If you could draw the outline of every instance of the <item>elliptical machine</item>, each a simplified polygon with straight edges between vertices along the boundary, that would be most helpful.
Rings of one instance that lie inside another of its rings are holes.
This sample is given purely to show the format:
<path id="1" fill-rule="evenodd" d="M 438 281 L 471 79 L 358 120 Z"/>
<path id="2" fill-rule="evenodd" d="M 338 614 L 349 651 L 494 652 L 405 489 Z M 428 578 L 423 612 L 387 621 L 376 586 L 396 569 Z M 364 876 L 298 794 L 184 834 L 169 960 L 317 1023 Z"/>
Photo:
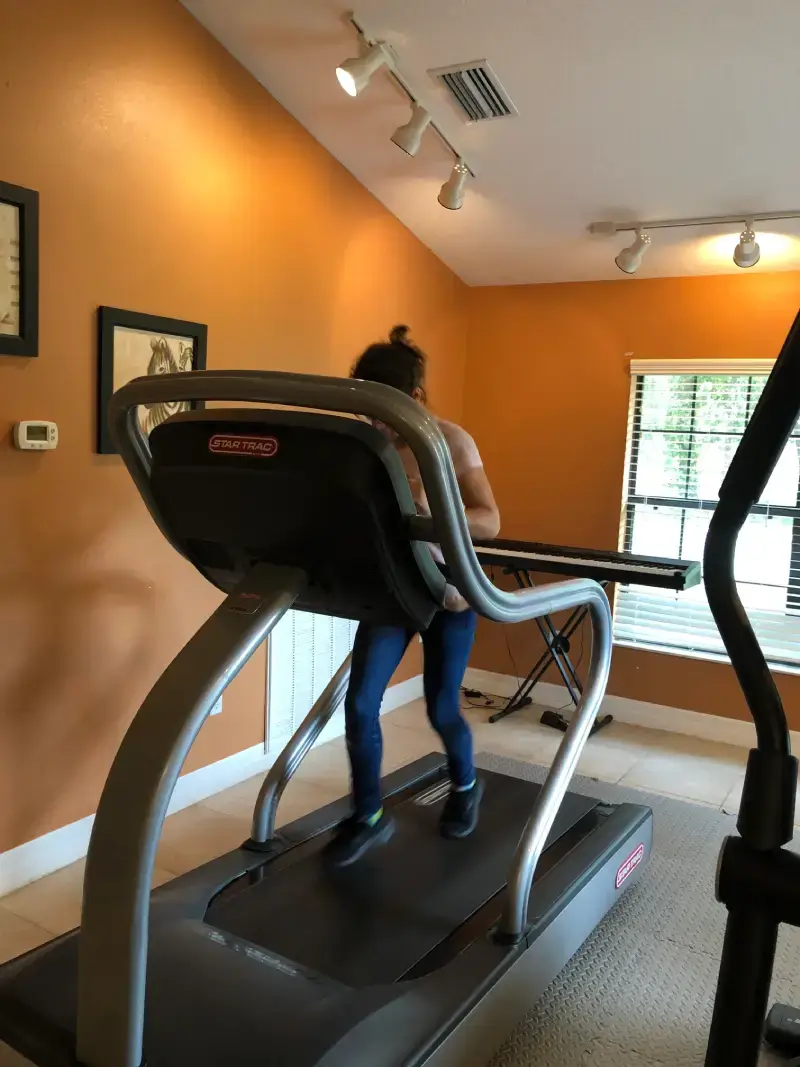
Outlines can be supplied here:
<path id="1" fill-rule="evenodd" d="M 749 754 L 736 835 L 725 839 L 719 859 L 716 894 L 729 910 L 705 1067 L 757 1067 L 780 922 L 800 927 L 800 857 L 782 847 L 792 840 L 799 761 L 791 753 L 789 730 L 779 693 L 737 592 L 734 576 L 734 556 L 737 538 L 752 506 L 759 500 L 800 415 L 800 317 L 798 313 L 719 491 L 719 502 L 711 521 L 704 551 L 704 581 L 711 609 L 756 726 L 757 745 Z"/>

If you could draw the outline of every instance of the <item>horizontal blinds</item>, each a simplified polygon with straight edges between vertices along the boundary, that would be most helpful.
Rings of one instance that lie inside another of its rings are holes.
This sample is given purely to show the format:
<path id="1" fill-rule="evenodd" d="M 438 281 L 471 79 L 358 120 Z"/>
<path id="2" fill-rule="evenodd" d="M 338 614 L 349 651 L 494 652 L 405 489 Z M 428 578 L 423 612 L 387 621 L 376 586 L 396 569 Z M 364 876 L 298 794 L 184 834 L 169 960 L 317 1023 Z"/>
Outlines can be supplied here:
<path id="1" fill-rule="evenodd" d="M 695 374 L 634 374 L 629 428 L 628 459 L 623 507 L 623 548 L 638 554 L 701 561 L 710 518 L 716 505 L 720 485 L 766 381 L 766 373 L 709 373 L 704 363 Z M 738 539 L 735 572 L 740 596 L 768 659 L 777 664 L 800 664 L 800 434 L 796 427 L 758 504 L 752 510 Z M 618 591 L 615 607 L 615 637 L 618 642 L 702 653 L 725 654 L 702 586 L 681 594 L 627 585 Z"/>
<path id="2" fill-rule="evenodd" d="M 304 612 L 288 611 L 275 628 L 269 637 L 268 681 L 267 752 L 280 752 L 352 649 L 357 625 L 352 621 Z"/>
<path id="3" fill-rule="evenodd" d="M 630 375 L 673 375 L 720 374 L 737 375 L 748 374 L 769 375 L 774 365 L 774 359 L 745 359 L 728 360 L 720 359 L 698 360 L 684 360 L 680 359 L 664 360 L 647 359 L 643 360 L 630 359 Z"/>

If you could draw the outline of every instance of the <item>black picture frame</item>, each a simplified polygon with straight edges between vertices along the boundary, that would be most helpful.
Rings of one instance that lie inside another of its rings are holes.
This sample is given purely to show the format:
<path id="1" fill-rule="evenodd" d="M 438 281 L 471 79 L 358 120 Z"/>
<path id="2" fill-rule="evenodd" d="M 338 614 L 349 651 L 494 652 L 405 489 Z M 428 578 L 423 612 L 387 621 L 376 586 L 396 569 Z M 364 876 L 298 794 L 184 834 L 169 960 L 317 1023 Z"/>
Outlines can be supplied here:
<path id="1" fill-rule="evenodd" d="M 19 221 L 19 332 L 12 334 L 0 332 L 0 355 L 34 357 L 38 356 L 39 278 L 39 193 L 33 190 L 0 181 L 0 205 L 10 205 L 18 211 Z"/>
<path id="2" fill-rule="evenodd" d="M 151 369 L 154 360 L 163 367 L 166 359 L 166 370 L 177 371 L 183 369 L 206 370 L 207 346 L 207 325 L 194 322 L 135 312 L 101 305 L 98 309 L 98 399 L 96 452 L 100 454 L 116 454 L 117 450 L 112 442 L 108 421 L 108 405 L 114 390 L 139 374 L 160 373 Z M 145 335 L 151 353 L 147 358 L 147 347 L 143 342 L 138 346 L 129 342 L 129 347 L 142 347 L 142 353 L 128 354 L 126 361 L 127 370 L 134 366 L 134 373 L 117 374 L 119 330 L 124 330 L 130 339 L 130 332 Z M 178 365 L 185 352 L 183 339 L 192 342 L 191 368 Z M 190 407 L 202 407 L 202 402 L 191 402 Z M 170 358 L 175 365 L 169 365 Z"/>

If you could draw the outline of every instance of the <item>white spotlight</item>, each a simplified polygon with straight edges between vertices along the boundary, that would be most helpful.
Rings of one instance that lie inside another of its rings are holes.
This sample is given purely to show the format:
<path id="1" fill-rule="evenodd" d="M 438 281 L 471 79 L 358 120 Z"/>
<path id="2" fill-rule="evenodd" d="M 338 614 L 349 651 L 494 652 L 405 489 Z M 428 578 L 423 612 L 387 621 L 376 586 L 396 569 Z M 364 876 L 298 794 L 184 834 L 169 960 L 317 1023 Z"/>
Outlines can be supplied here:
<path id="1" fill-rule="evenodd" d="M 375 43 L 361 56 L 346 60 L 336 68 L 336 76 L 341 86 L 348 95 L 355 97 L 364 89 L 369 82 L 372 75 L 383 65 L 392 66 L 391 57 L 387 49 L 381 43 Z"/>
<path id="2" fill-rule="evenodd" d="M 733 261 L 739 268 L 748 268 L 758 263 L 760 258 L 760 248 L 756 240 L 756 236 L 751 222 L 747 221 L 745 227 L 740 235 L 740 239 L 733 252 Z"/>
<path id="3" fill-rule="evenodd" d="M 437 198 L 440 205 L 450 210 L 460 209 L 463 203 L 466 184 L 470 175 L 469 167 L 460 159 L 454 165 L 449 178 L 443 185 Z"/>
<path id="4" fill-rule="evenodd" d="M 431 117 L 425 108 L 413 102 L 411 118 L 408 123 L 397 128 L 390 140 L 410 156 L 415 156 L 419 150 L 424 133 L 431 121 Z"/>
<path id="5" fill-rule="evenodd" d="M 637 230 L 634 242 L 619 253 L 615 259 L 616 265 L 624 272 L 628 274 L 634 274 L 640 266 L 643 258 L 651 242 L 649 235 L 645 231 Z"/>

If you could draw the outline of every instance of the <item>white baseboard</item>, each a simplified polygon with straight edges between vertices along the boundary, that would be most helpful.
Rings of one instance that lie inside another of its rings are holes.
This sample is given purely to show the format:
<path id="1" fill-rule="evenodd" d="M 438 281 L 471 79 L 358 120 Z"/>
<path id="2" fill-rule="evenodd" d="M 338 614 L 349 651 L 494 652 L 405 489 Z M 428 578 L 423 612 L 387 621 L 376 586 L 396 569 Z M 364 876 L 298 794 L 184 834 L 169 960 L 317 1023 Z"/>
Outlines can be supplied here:
<path id="1" fill-rule="evenodd" d="M 91 815 L 0 854 L 0 897 L 84 857 L 88 848 L 94 817 Z M 276 754 L 265 754 L 264 744 L 259 744 L 179 777 L 167 814 L 172 814 L 267 770 L 273 764 Z M 381 710 L 382 714 L 400 707 L 422 695 L 422 679 L 420 675 L 388 688 Z M 344 720 L 341 708 L 320 736 L 318 744 L 342 735 L 344 731 Z"/>
<path id="2" fill-rule="evenodd" d="M 619 696 L 606 694 L 601 710 L 621 722 L 749 748 L 756 744 L 755 726 L 750 722 L 656 704 Z M 516 677 L 477 669 L 469 669 L 466 674 L 465 684 L 482 692 L 506 698 L 515 694 L 519 684 Z M 565 686 L 543 682 L 537 684 L 532 694 L 535 703 L 547 707 L 570 707 L 570 699 Z M 793 751 L 800 752 L 800 733 L 792 730 L 791 735 Z"/>
<path id="3" fill-rule="evenodd" d="M 381 707 L 382 715 L 397 709 L 423 696 L 423 679 L 421 674 L 389 687 L 386 692 Z"/>
<path id="4" fill-rule="evenodd" d="M 0 897 L 84 857 L 87 851 L 95 815 L 91 815 L 25 843 L 0 855 Z M 265 755 L 262 743 L 183 775 L 178 781 L 169 806 L 168 815 L 179 811 L 266 769 L 273 761 Z"/>

